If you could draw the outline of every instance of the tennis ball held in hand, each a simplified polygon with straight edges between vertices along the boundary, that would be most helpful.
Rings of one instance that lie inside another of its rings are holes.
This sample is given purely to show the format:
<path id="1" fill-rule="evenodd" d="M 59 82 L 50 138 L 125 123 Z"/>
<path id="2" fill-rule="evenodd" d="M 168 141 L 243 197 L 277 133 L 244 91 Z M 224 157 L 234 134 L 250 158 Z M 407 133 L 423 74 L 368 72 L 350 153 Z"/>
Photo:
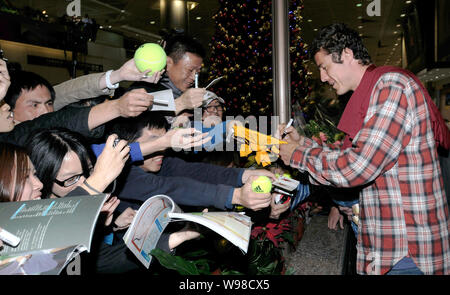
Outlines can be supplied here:
<path id="1" fill-rule="evenodd" d="M 158 72 L 165 68 L 167 56 L 163 48 L 159 44 L 153 43 L 145 43 L 138 48 L 135 52 L 134 57 L 135 64 L 139 71 L 144 72 L 150 69 L 152 73 Z"/>
<path id="2" fill-rule="evenodd" d="M 258 193 L 270 193 L 272 189 L 272 184 L 271 179 L 266 176 L 259 176 L 257 179 L 252 182 L 252 191 Z"/>

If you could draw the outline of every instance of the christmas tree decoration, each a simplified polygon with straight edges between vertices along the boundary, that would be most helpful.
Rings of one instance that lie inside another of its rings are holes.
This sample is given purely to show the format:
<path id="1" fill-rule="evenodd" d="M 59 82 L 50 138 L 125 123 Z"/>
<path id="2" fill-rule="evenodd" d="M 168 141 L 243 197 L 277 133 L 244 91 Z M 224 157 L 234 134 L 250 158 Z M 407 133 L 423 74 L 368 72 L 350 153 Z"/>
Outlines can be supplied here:
<path id="1" fill-rule="evenodd" d="M 216 30 L 210 43 L 211 53 L 210 61 L 209 80 L 224 74 L 225 78 L 220 87 L 212 88 L 212 91 L 225 98 L 227 105 L 227 115 L 246 115 L 273 116 L 273 102 L 272 27 L 272 1 L 247 0 L 243 1 L 219 0 L 220 8 L 213 17 L 216 25 Z M 303 9 L 303 0 L 290 0 L 289 12 L 291 76 L 291 103 L 304 100 L 310 90 L 308 86 L 308 73 L 305 69 L 305 62 L 307 58 L 307 46 L 302 37 L 301 25 L 303 20 L 301 13 Z"/>

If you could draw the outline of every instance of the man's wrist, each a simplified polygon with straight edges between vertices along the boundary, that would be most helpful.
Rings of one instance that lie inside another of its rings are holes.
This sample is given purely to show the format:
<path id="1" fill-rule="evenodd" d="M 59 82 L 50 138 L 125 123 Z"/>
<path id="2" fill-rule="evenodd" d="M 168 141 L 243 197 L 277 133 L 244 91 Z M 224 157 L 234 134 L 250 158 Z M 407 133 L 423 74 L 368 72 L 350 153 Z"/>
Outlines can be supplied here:
<path id="1" fill-rule="evenodd" d="M 175 100 L 175 114 L 177 115 L 182 112 L 185 108 L 185 105 L 184 105 L 181 97 L 180 97 L 176 99 Z"/>
<path id="2" fill-rule="evenodd" d="M 231 203 L 233 205 L 237 205 L 241 204 L 240 198 L 241 196 L 241 188 L 235 188 L 233 192 Z"/>
<path id="3" fill-rule="evenodd" d="M 122 115 L 120 109 L 119 100 L 121 99 L 117 99 L 113 100 L 109 100 L 104 103 L 107 103 L 107 108 L 110 113 L 114 118 L 121 117 Z"/>
<path id="4" fill-rule="evenodd" d="M 105 77 L 106 87 L 109 89 L 115 89 L 119 87 L 119 83 L 115 80 L 110 76 L 116 71 L 110 70 L 105 73 Z"/>
<path id="5" fill-rule="evenodd" d="M 113 70 L 111 73 L 110 78 L 110 82 L 113 84 L 119 83 L 124 80 L 122 79 L 120 74 L 120 70 Z"/>
<path id="6" fill-rule="evenodd" d="M 141 148 L 141 153 L 142 151 L 143 155 L 148 155 L 155 152 L 161 151 L 166 149 L 167 147 L 166 138 L 165 140 L 164 136 L 150 142 L 145 142 L 140 144 Z"/>

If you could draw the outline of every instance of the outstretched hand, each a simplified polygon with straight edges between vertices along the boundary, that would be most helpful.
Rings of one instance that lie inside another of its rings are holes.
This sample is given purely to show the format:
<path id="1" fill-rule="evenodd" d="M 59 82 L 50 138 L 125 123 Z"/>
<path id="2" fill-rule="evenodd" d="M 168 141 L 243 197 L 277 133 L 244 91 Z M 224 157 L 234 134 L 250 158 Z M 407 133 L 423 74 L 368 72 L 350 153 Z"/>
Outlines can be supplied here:
<path id="1" fill-rule="evenodd" d="M 201 133 L 194 128 L 176 128 L 168 131 L 164 136 L 167 143 L 167 147 L 171 147 L 173 149 L 189 149 L 193 147 L 200 146 L 212 139 L 207 133 Z"/>
<path id="2" fill-rule="evenodd" d="M 113 213 L 118 206 L 120 202 L 120 201 L 116 196 L 112 196 L 106 201 L 100 211 L 107 215 L 106 216 L 105 222 L 105 226 L 109 226 L 111 224 L 113 216 Z"/>
<path id="3" fill-rule="evenodd" d="M 98 190 L 102 191 L 108 187 L 120 174 L 125 164 L 129 157 L 130 148 L 128 144 L 125 140 L 121 140 L 113 147 L 114 140 L 118 137 L 114 134 L 109 136 L 105 144 L 105 146 L 102 152 L 99 156 L 95 165 L 92 173 L 87 180 L 89 184 Z"/>
<path id="4" fill-rule="evenodd" d="M 126 93 L 121 97 L 118 100 L 114 101 L 116 106 L 117 110 L 121 117 L 135 117 L 139 115 L 143 112 L 147 110 L 153 103 L 154 97 L 146 92 L 146 90 L 141 88 L 142 89 L 134 89 Z"/>
<path id="5" fill-rule="evenodd" d="M 175 248 L 182 243 L 186 241 L 194 239 L 200 236 L 199 228 L 197 224 L 193 223 L 187 223 L 185 227 L 179 231 L 171 234 L 169 238 L 168 244 L 170 249 L 174 249 Z M 208 212 L 208 208 L 206 208 L 201 212 Z"/>
<path id="6" fill-rule="evenodd" d="M 269 217 L 273 219 L 279 219 L 280 215 L 289 209 L 291 204 L 291 200 L 288 201 L 288 202 L 281 204 L 275 204 L 275 194 L 272 194 L 272 200 L 270 205 L 271 207 L 271 209 Z"/>
<path id="7" fill-rule="evenodd" d="M 6 63 L 4 60 L 0 59 L 0 101 L 4 98 L 11 83 L 9 74 Z"/>
<path id="8" fill-rule="evenodd" d="M 115 231 L 124 229 L 130 226 L 136 214 L 136 210 L 135 210 L 130 207 L 128 207 L 118 216 L 114 222 L 114 226 L 113 230 Z"/>
<path id="9" fill-rule="evenodd" d="M 163 74 L 165 70 L 162 70 L 158 72 L 151 73 L 151 69 L 144 72 L 140 72 L 137 68 L 134 59 L 131 59 L 124 63 L 118 70 L 117 69 L 120 81 L 143 81 L 151 83 L 158 83 Z"/>
<path id="10" fill-rule="evenodd" d="M 331 206 L 330 212 L 328 216 L 328 228 L 333 230 L 337 230 L 337 225 L 339 222 L 340 229 L 344 229 L 343 220 L 343 215 L 340 213 L 338 208 L 333 206 L 332 208 Z"/>
<path id="11" fill-rule="evenodd" d="M 270 206 L 272 198 L 271 193 L 259 193 L 253 192 L 252 187 L 252 181 L 256 180 L 259 177 L 254 175 L 248 178 L 246 183 L 240 188 L 235 188 L 233 194 L 232 200 L 232 204 L 237 204 L 256 211 L 260 210 L 266 207 Z"/>
<path id="12" fill-rule="evenodd" d="M 204 96 L 206 92 L 206 88 L 190 88 L 184 92 L 180 97 L 175 100 L 175 104 L 176 112 L 177 114 L 184 110 L 188 109 L 192 109 L 200 107 L 203 103 Z"/>

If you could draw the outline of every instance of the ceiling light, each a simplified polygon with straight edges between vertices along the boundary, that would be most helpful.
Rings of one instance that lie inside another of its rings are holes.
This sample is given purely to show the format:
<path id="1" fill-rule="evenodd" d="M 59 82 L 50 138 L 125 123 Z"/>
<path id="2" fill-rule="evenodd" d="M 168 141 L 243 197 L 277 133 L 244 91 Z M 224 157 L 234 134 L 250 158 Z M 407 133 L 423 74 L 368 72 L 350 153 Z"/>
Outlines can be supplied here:
<path id="1" fill-rule="evenodd" d="M 197 19 L 195 20 L 201 20 L 201 17 L 199 16 L 195 18 Z"/>
<path id="2" fill-rule="evenodd" d="M 152 25 L 156 23 L 155 21 L 150 21 L 150 25 L 151 23 Z"/>
<path id="3" fill-rule="evenodd" d="M 314 31 L 318 31 L 317 27 L 316 29 L 315 27 Z"/>
<path id="4" fill-rule="evenodd" d="M 408 0 L 404 3 L 409 4 L 413 1 L 409 0 Z"/>
<path id="5" fill-rule="evenodd" d="M 399 32 L 395 31 L 392 33 L 396 34 Z"/>
<path id="6" fill-rule="evenodd" d="M 312 20 L 310 19 L 306 20 L 309 22 L 312 22 Z"/>
<path id="7" fill-rule="evenodd" d="M 362 3 L 358 3 L 357 2 L 356 7 L 361 7 L 362 5 Z"/>
<path id="8" fill-rule="evenodd" d="M 200 4 L 198 2 L 188 1 L 187 4 L 188 9 L 191 10 L 192 10 Z"/>
<path id="9" fill-rule="evenodd" d="M 396 27 L 400 27 L 402 25 L 398 24 L 397 23 Z"/>
<path id="10" fill-rule="evenodd" d="M 43 14 L 45 15 L 47 13 L 46 10 L 43 10 L 42 13 Z"/>
<path id="11" fill-rule="evenodd" d="M 405 14 L 401 14 L 400 17 L 405 17 L 407 15 Z"/>
<path id="12" fill-rule="evenodd" d="M 362 16 L 358 16 L 358 19 L 362 19 L 363 17 Z"/>
<path id="13" fill-rule="evenodd" d="M 107 27 L 110 29 L 113 27 L 110 25 Z"/>
<path id="14" fill-rule="evenodd" d="M 364 27 L 361 25 L 357 27 L 360 29 L 362 29 Z"/>
<path id="15" fill-rule="evenodd" d="M 125 10 L 121 10 L 121 13 L 125 13 Z"/>

